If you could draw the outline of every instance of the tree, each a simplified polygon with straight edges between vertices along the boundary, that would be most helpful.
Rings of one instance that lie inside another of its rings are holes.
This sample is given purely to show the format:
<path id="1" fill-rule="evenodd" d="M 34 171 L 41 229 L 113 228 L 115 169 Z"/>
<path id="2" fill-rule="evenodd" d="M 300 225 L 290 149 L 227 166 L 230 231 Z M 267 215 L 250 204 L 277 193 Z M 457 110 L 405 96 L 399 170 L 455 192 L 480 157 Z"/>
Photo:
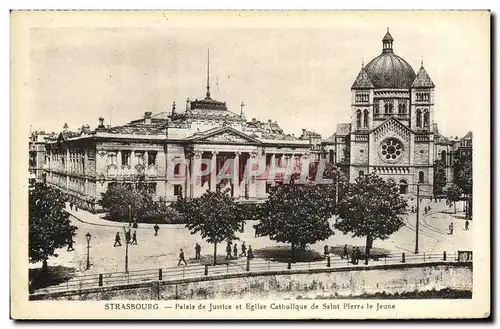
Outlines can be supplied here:
<path id="1" fill-rule="evenodd" d="M 107 212 L 109 217 L 127 220 L 131 219 L 133 217 L 141 218 L 154 215 L 159 213 L 159 207 L 153 200 L 153 196 L 142 189 L 142 192 L 133 188 L 132 186 L 123 184 L 113 184 L 108 186 L 108 188 L 105 193 L 102 193 L 102 197 L 99 203 Z"/>
<path id="2" fill-rule="evenodd" d="M 447 181 L 446 170 L 445 163 L 444 162 L 440 160 L 436 160 L 434 164 L 433 191 L 435 196 L 444 194 L 443 193 L 443 189 L 446 185 Z"/>
<path id="3" fill-rule="evenodd" d="M 386 181 L 374 173 L 358 176 L 355 181 L 347 186 L 347 190 L 343 198 L 339 199 L 337 211 L 340 219 L 334 226 L 345 234 L 352 233 L 352 237 L 366 237 L 366 263 L 368 263 L 368 259 L 374 240 L 378 239 L 383 240 L 387 239 L 392 234 L 400 229 L 404 224 L 402 215 L 406 214 L 407 202 L 400 196 L 398 187 L 393 181 Z"/>
<path id="4" fill-rule="evenodd" d="M 217 245 L 225 241 L 231 241 L 239 239 L 235 236 L 235 232 L 242 227 L 243 221 L 239 215 L 239 207 L 229 195 L 225 191 L 220 190 L 215 192 L 209 191 L 205 192 L 201 197 L 183 201 L 182 206 L 177 208 L 186 217 L 186 227 L 190 230 L 192 234 L 200 233 L 202 238 L 209 243 L 214 244 L 214 266 L 217 262 Z"/>
<path id="5" fill-rule="evenodd" d="M 64 211 L 65 205 L 64 197 L 60 191 L 43 183 L 35 183 L 33 188 L 29 190 L 29 263 L 43 262 L 42 269 L 45 273 L 47 270 L 47 259 L 52 256 L 57 257 L 56 250 L 68 244 L 69 238 L 75 234 L 77 227 L 72 225 L 69 219 L 69 214 Z"/>
<path id="6" fill-rule="evenodd" d="M 295 248 L 305 249 L 306 245 L 327 239 L 334 233 L 331 228 L 328 221 L 334 213 L 334 196 L 331 185 L 325 185 L 303 184 L 299 185 L 292 182 L 292 184 L 277 186 L 271 190 L 268 198 L 262 205 L 262 217 L 259 223 L 254 228 L 263 236 L 268 236 L 272 240 L 279 242 L 291 243 L 291 258 L 295 259 Z"/>
<path id="7" fill-rule="evenodd" d="M 462 190 L 455 184 L 453 184 L 448 188 L 447 193 L 447 200 L 454 203 L 454 213 L 456 213 L 456 202 L 459 201 L 462 194 Z"/>
<path id="8" fill-rule="evenodd" d="M 469 157 L 465 158 L 460 158 L 455 162 L 454 169 L 454 183 L 467 195 L 472 195 L 472 190 L 473 186 L 472 181 L 472 159 Z"/>

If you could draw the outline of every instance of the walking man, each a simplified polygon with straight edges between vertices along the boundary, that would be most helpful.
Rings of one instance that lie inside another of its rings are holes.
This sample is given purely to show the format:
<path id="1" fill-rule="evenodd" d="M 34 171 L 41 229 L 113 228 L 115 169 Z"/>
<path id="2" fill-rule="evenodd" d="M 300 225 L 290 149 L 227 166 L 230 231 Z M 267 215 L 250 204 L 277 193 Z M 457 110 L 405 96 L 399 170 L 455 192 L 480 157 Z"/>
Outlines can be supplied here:
<path id="1" fill-rule="evenodd" d="M 179 260 L 178 264 L 176 265 L 178 266 L 182 263 L 180 262 L 184 262 L 185 266 L 187 266 L 187 262 L 186 262 L 184 253 L 183 249 L 180 249 Z"/>
<path id="2" fill-rule="evenodd" d="M 68 238 L 68 246 L 67 251 L 74 251 L 74 247 L 73 246 L 74 242 L 72 233 L 70 231 Z"/>
<path id="3" fill-rule="evenodd" d="M 249 245 L 247 256 L 247 259 L 253 259 L 254 257 L 253 255 L 253 251 L 251 245 Z"/>
<path id="4" fill-rule="evenodd" d="M 465 224 L 465 230 L 469 230 L 469 221 L 470 220 L 466 219 Z"/>
<path id="5" fill-rule="evenodd" d="M 159 227 L 158 224 L 155 224 L 154 229 L 155 233 L 154 236 L 158 236 Z"/>
<path id="6" fill-rule="evenodd" d="M 236 260 L 238 257 L 238 252 L 237 245 L 235 242 L 233 249 L 233 255 Z"/>
<path id="7" fill-rule="evenodd" d="M 349 257 L 348 248 L 346 243 L 343 250 L 343 256 L 342 254 L 341 259 L 348 259 Z"/>
<path id="8" fill-rule="evenodd" d="M 115 240 L 114 247 L 119 246 L 121 246 L 121 240 L 119 232 L 117 232 L 115 238 Z"/>
<path id="9" fill-rule="evenodd" d="M 245 242 L 243 242 L 241 248 L 241 252 L 240 256 L 244 256 L 246 257 L 247 255 Z"/>
<path id="10" fill-rule="evenodd" d="M 136 234 L 137 230 L 134 230 L 132 237 L 132 241 L 131 244 L 133 245 L 137 245 L 137 238 Z"/>
<path id="11" fill-rule="evenodd" d="M 449 228 L 450 233 L 448 234 L 453 235 L 453 229 L 454 231 L 453 223 L 454 222 L 450 223 Z"/>
<path id="12" fill-rule="evenodd" d="M 195 249 L 195 259 L 199 260 L 201 257 L 201 246 L 197 243 L 196 242 Z"/>
<path id="13" fill-rule="evenodd" d="M 352 248 L 351 253 L 351 262 L 354 266 L 355 265 L 357 264 L 356 255 L 356 249 L 354 248 Z"/>
<path id="14" fill-rule="evenodd" d="M 226 248 L 226 259 L 231 259 L 231 242 L 228 241 Z"/>
<path id="15" fill-rule="evenodd" d="M 72 202 L 69 202 L 70 210 L 73 210 L 73 206 Z"/>
<path id="16" fill-rule="evenodd" d="M 133 228 L 136 229 L 138 228 L 138 224 L 136 219 L 133 224 Z"/>

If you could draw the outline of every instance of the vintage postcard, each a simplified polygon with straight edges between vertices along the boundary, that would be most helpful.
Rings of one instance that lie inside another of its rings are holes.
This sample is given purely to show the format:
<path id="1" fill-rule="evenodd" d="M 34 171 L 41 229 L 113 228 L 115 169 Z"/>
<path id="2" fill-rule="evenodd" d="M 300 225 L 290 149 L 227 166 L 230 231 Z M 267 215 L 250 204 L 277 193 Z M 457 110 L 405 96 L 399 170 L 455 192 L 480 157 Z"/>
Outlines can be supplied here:
<path id="1" fill-rule="evenodd" d="M 12 11 L 11 16 L 11 317 L 17 319 L 366 319 L 487 318 L 490 311 L 490 11 Z"/>

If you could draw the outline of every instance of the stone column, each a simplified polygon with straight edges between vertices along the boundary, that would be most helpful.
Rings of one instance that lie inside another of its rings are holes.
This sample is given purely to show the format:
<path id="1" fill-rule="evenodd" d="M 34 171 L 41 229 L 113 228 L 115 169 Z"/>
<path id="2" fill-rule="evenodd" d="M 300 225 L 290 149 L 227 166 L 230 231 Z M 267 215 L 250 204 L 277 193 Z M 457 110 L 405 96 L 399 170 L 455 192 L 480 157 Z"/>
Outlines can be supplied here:
<path id="1" fill-rule="evenodd" d="M 212 191 L 216 191 L 217 177 L 217 151 L 212 151 L 211 165 L 210 169 L 211 173 L 210 180 L 210 190 Z"/>
<path id="2" fill-rule="evenodd" d="M 201 184 L 201 178 L 199 174 L 201 169 L 201 161 L 203 153 L 203 152 L 199 151 L 195 151 L 192 162 L 191 171 L 192 178 L 191 187 L 191 193 L 192 197 L 196 198 L 196 197 L 200 196 Z M 195 175 L 197 176 L 192 176 Z"/>
<path id="3" fill-rule="evenodd" d="M 240 196 L 240 189 L 239 174 L 239 170 L 240 156 L 241 152 L 235 152 L 234 162 L 233 175 L 233 190 L 234 192 L 233 197 L 235 198 L 239 198 Z"/>
<path id="4" fill-rule="evenodd" d="M 121 169 L 122 167 L 122 155 L 121 150 L 118 150 L 117 153 L 117 165 L 118 169 Z"/>
<path id="5" fill-rule="evenodd" d="M 67 148 L 66 153 L 66 158 L 65 167 L 66 171 L 69 171 L 70 165 L 70 153 L 69 148 Z"/>
<path id="6" fill-rule="evenodd" d="M 185 166 L 185 187 L 183 192 L 183 196 L 189 198 L 191 198 L 191 162 L 192 154 L 188 153 L 186 157 Z"/>
<path id="7" fill-rule="evenodd" d="M 147 167 L 149 163 L 149 156 L 148 151 L 145 151 L 144 154 L 144 166 Z"/>
<path id="8" fill-rule="evenodd" d="M 257 196 L 257 190 L 256 177 L 252 176 L 249 175 L 246 182 L 248 190 L 248 194 L 249 198 L 256 198 Z M 247 165 L 248 166 L 248 173 L 250 173 L 253 168 L 253 164 L 257 162 L 257 156 L 258 156 L 257 152 L 252 152 L 250 155 Z"/>

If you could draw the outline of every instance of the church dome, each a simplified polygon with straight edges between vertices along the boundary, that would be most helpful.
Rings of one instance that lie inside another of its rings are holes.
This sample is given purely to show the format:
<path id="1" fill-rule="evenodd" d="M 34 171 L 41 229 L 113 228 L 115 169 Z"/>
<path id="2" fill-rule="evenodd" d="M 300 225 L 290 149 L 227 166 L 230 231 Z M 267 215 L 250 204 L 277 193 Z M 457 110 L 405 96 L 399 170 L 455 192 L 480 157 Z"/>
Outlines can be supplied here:
<path id="1" fill-rule="evenodd" d="M 382 41 L 383 45 L 383 52 L 377 57 L 372 60 L 365 66 L 365 70 L 370 80 L 375 88 L 407 89 L 409 89 L 415 79 L 416 74 L 412 67 L 402 58 L 393 53 L 392 44 L 394 40 L 388 30 Z"/>

